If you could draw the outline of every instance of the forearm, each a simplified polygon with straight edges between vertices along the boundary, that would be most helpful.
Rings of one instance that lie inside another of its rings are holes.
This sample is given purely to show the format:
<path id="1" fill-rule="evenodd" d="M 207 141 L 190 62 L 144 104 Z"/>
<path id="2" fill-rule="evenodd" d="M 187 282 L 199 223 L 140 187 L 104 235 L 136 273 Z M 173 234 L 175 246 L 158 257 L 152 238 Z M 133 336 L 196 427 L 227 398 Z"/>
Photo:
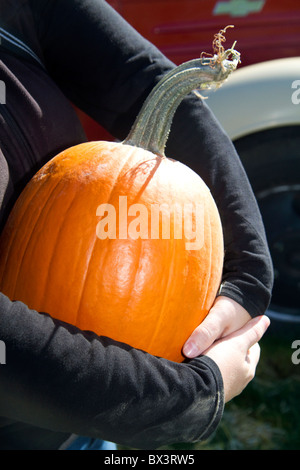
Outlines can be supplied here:
<path id="1" fill-rule="evenodd" d="M 220 420 L 223 409 L 223 389 L 221 375 L 214 362 L 206 358 L 198 358 L 186 364 L 178 364 L 154 357 L 121 343 L 86 332 L 54 320 L 47 316 L 28 309 L 20 302 L 11 303 L 2 293 L 0 299 L 0 339 L 6 343 L 7 360 L 0 377 L 0 416 L 60 432 L 73 433 L 101 438 L 138 448 L 152 448 L 176 442 L 188 442 L 203 439 L 212 433 Z"/>
<path id="2" fill-rule="evenodd" d="M 182 103 L 175 117 L 167 146 L 167 156 L 183 161 L 198 173 L 209 187 L 217 205 L 222 222 L 224 236 L 225 252 L 224 267 L 221 294 L 230 297 L 241 305 L 253 316 L 261 314 L 267 309 L 270 300 L 273 278 L 272 265 L 260 212 L 246 174 L 232 143 L 206 105 L 198 98 L 191 96 Z"/>
<path id="3" fill-rule="evenodd" d="M 162 75 L 172 67 L 172 63 L 165 58 L 156 48 L 142 37 L 106 2 L 101 0 L 74 0 L 70 2 L 63 2 L 59 0 L 31 0 L 33 15 L 48 72 L 60 88 L 71 101 L 106 128 L 113 135 L 119 139 L 125 138 L 147 95 Z"/>

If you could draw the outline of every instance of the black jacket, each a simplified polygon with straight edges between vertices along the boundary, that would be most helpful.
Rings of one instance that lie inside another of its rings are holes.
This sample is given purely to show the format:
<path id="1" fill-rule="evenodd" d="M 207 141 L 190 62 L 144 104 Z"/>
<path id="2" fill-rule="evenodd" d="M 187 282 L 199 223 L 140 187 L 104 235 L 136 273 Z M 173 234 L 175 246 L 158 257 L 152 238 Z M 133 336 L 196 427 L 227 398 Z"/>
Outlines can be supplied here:
<path id="1" fill-rule="evenodd" d="M 203 356 L 180 365 L 155 357 L 108 338 L 100 337 L 52 319 L 45 313 L 34 312 L 20 302 L 13 302 L 0 293 L 0 340 L 6 342 L 6 364 L 0 366 L 0 449 L 56 449 L 73 433 L 102 438 L 138 448 L 153 448 L 173 442 L 190 442 L 206 438 L 216 429 L 223 412 L 223 389 L 220 371 L 213 361 Z M 0 105 L 0 222 L 2 228 L 15 200 L 32 175 L 49 159 L 63 149 L 86 139 L 70 101 L 93 117 L 119 140 L 126 136 L 146 96 L 163 74 L 174 66 L 158 50 L 140 36 L 103 0 L 9 0 L 0 3 L 0 26 L 3 30 L 0 51 L 0 79 L 6 84 L 6 104 Z M 175 117 L 165 155 L 182 161 L 198 172 L 210 188 L 218 206 L 223 224 L 226 250 L 222 289 L 222 294 L 232 298 L 245 307 L 252 316 L 263 313 L 269 304 L 272 281 L 272 270 L 261 218 L 247 178 L 233 146 L 203 102 L 191 94 L 181 105 Z M 8 31 L 22 42 L 15 45 Z"/>

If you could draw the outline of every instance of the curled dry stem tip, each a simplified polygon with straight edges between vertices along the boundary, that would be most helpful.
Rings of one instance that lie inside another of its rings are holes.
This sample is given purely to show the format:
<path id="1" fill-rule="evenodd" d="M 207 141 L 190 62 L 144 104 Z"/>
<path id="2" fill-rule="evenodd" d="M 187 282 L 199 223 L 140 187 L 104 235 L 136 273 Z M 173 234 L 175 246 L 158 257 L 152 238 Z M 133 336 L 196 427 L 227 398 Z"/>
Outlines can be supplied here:
<path id="1" fill-rule="evenodd" d="M 228 28 L 234 28 L 234 25 L 228 25 L 213 36 L 214 38 L 212 44 L 213 54 L 205 53 L 207 52 L 202 52 L 200 56 L 201 59 L 210 59 L 210 66 L 213 67 L 217 64 L 222 64 L 223 61 L 227 59 L 227 60 L 231 58 L 240 62 L 240 54 L 236 51 L 234 49 L 237 41 L 235 41 L 230 49 L 225 50 L 223 43 L 227 40 L 225 35 Z"/>
<path id="2" fill-rule="evenodd" d="M 214 38 L 212 44 L 213 54 L 202 52 L 200 56 L 200 60 L 204 66 L 204 62 L 208 65 L 213 69 L 218 65 L 222 68 L 223 72 L 235 70 L 237 66 L 240 62 L 240 53 L 234 49 L 237 41 L 235 41 L 230 49 L 225 50 L 223 43 L 227 40 L 225 35 L 228 28 L 234 28 L 234 25 L 228 25 L 213 36 Z M 208 98 L 200 94 L 198 90 L 194 90 L 194 92 L 198 97 L 204 99 Z M 221 82 L 215 84 L 215 88 L 219 88 L 222 84 L 222 80 Z"/>
<path id="3" fill-rule="evenodd" d="M 217 55 L 217 62 L 221 62 L 224 58 L 225 50 L 222 44 L 226 41 L 226 36 L 225 38 L 226 30 L 229 28 L 234 28 L 234 25 L 227 25 L 226 27 L 214 35 L 214 39 L 212 45 L 214 54 Z"/>

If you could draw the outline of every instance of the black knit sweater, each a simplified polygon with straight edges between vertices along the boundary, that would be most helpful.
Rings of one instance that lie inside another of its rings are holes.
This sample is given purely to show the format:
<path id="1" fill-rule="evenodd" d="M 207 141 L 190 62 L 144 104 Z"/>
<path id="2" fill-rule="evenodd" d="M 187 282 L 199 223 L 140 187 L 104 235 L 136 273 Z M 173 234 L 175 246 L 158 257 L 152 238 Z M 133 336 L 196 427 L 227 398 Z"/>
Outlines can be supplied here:
<path id="1" fill-rule="evenodd" d="M 0 293 L 0 339 L 6 346 L 6 364 L 0 365 L 0 449 L 58 449 L 72 433 L 105 439 L 137 448 L 155 448 L 169 443 L 197 441 L 207 437 L 216 429 L 223 412 L 223 386 L 219 369 L 211 359 L 202 357 L 179 364 L 155 357 L 108 338 L 99 337 L 53 319 L 45 313 L 36 313 L 20 302 L 14 302 Z M 70 101 L 94 118 L 119 140 L 126 136 L 146 96 L 164 73 L 175 66 L 156 49 L 139 35 L 103 0 L 8 0 L 0 3 L 0 32 L 2 36 L 0 51 L 0 79 L 6 84 L 6 103 L 0 105 L 0 222 L 2 228 L 17 197 L 30 178 L 44 163 L 61 150 L 86 139 Z M 225 238 L 225 259 L 221 294 L 240 302 L 252 316 L 265 312 L 269 302 L 272 283 L 272 269 L 261 218 L 247 178 L 232 144 L 206 106 L 199 98 L 191 95 L 182 102 L 175 116 L 165 155 L 183 162 L 199 173 L 211 190 L 220 212 Z"/>

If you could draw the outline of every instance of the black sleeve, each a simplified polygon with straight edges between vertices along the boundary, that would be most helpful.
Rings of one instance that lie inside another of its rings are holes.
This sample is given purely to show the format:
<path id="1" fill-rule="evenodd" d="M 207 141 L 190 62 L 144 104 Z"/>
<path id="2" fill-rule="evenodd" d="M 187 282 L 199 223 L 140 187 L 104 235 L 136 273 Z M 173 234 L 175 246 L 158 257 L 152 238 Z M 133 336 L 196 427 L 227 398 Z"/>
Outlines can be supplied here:
<path id="1" fill-rule="evenodd" d="M 125 138 L 140 108 L 149 92 L 167 70 L 173 67 L 172 62 L 168 60 L 149 42 L 140 35 L 104 0 L 73 0 L 69 1 L 51 0 L 30 0 L 44 61 L 48 72 L 70 100 L 105 127 L 111 133 L 121 139 Z"/>
<path id="2" fill-rule="evenodd" d="M 147 94 L 165 72 L 174 66 L 153 46 L 132 29 L 104 0 L 75 0 L 68 2 L 31 0 L 33 4 L 45 61 L 49 71 L 69 98 L 121 140 L 126 136 Z M 192 95 L 185 99 L 175 116 L 167 146 L 166 155 L 184 162 L 200 174 L 210 189 L 219 209 L 223 225 L 225 244 L 225 255 L 224 272 L 221 294 L 232 298 L 245 307 L 252 316 L 264 313 L 270 301 L 273 278 L 272 266 L 261 217 L 247 177 L 231 142 L 225 134 L 205 103 Z"/>
<path id="3" fill-rule="evenodd" d="M 176 442 L 188 442 L 206 438 L 215 430 L 221 418 L 223 409 L 223 387 L 221 373 L 214 361 L 204 357 L 178 364 L 158 358 L 107 338 L 99 337 L 53 319 L 47 315 L 30 310 L 22 302 L 12 302 L 0 293 L 0 339 L 6 346 L 6 365 L 1 365 L 0 384 L 0 448 L 31 448 L 29 442 L 36 447 L 43 441 L 54 448 L 71 433 L 102 438 L 136 448 L 152 448 Z M 117 120 L 128 126 L 128 121 L 120 119 L 123 112 L 125 116 L 133 115 L 134 101 L 140 99 L 147 86 L 151 88 L 166 65 L 161 55 L 156 50 L 157 60 L 151 57 L 151 46 L 139 39 L 140 61 L 123 56 L 122 48 L 115 40 L 108 53 L 109 39 L 104 37 L 118 27 L 105 16 L 107 4 L 101 1 L 20 1 L 12 4 L 18 12 L 31 3 L 40 35 L 46 66 L 66 94 L 96 117 L 102 116 L 109 129 L 115 129 L 117 134 L 123 132 Z M 4 209 L 3 195 L 13 179 L 1 153 L 0 164 L 0 182 L 1 214 Z M 116 62 L 128 63 L 121 78 L 107 67 L 114 62 L 114 53 Z M 26 42 L 26 21 L 23 17 L 17 24 L 23 33 L 22 38 Z M 99 7 L 104 12 L 102 28 L 95 22 L 94 11 L 98 19 Z M 99 60 L 95 62 L 96 49 L 99 51 Z M 102 50 L 98 49 L 101 31 Z M 88 75 L 83 67 L 90 67 Z M 58 122 L 53 119 L 53 130 Z M 86 49 L 80 50 L 81 41 Z M 40 116 L 42 109 L 36 106 Z M 131 82 L 132 90 L 127 94 Z M 120 95 L 115 90 L 120 87 Z M 58 106 L 57 113 L 63 110 Z"/>
<path id="4" fill-rule="evenodd" d="M 71 433 L 104 439 L 137 448 L 154 448 L 176 442 L 192 442 L 208 437 L 218 424 L 223 412 L 222 380 L 216 364 L 207 357 L 198 358 L 185 363 L 178 364 L 159 358 L 104 337 L 100 337 L 55 320 L 47 315 L 30 310 L 20 302 L 11 302 L 0 293 L 0 337 L 6 346 L 6 364 L 1 366 L 0 383 L 0 416 L 16 421 L 62 433 Z"/>
<path id="5" fill-rule="evenodd" d="M 210 189 L 217 204 L 222 222 L 225 248 L 225 254 L 222 284 L 219 294 L 233 299 L 243 306 L 251 316 L 262 315 L 268 307 L 270 301 L 273 282 L 273 273 L 272 264 L 261 216 L 255 197 L 244 169 L 233 145 L 205 103 L 201 102 L 196 96 L 191 95 L 181 105 L 175 117 L 171 134 L 167 146 L 167 152 L 175 158 L 183 160 L 186 164 L 199 173 Z"/>

